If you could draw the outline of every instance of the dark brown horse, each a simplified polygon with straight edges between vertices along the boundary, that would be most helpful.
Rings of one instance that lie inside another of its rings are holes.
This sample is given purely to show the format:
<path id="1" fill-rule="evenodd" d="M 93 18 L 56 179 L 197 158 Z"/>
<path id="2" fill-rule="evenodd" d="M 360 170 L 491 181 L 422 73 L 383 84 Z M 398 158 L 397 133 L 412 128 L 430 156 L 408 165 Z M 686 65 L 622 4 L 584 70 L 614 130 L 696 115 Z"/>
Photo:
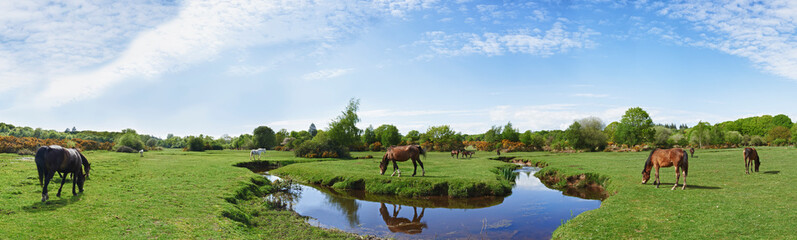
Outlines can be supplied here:
<path id="1" fill-rule="evenodd" d="M 392 232 L 399 232 L 409 234 L 417 234 L 422 232 L 422 229 L 427 228 L 427 224 L 420 221 L 424 215 L 425 208 L 423 208 L 419 216 L 416 207 L 413 207 L 414 214 L 413 215 L 413 219 L 403 218 L 397 216 L 401 208 L 400 204 L 396 209 L 396 205 L 393 205 L 392 217 L 385 204 L 385 203 L 381 203 L 380 213 L 384 221 L 388 228 Z"/>
<path id="2" fill-rule="evenodd" d="M 75 188 L 76 184 L 82 193 L 85 180 L 88 176 L 90 171 L 90 164 L 82 153 L 76 149 L 68 149 L 55 145 L 39 147 L 35 156 L 35 162 L 37 166 L 39 180 L 42 187 L 42 202 L 49 200 L 48 189 L 49 183 L 57 171 L 62 178 L 62 181 L 56 196 L 60 197 L 61 191 L 67 176 L 72 175 L 73 187 L 73 195 L 77 195 Z M 85 175 L 83 172 L 85 169 Z"/>
<path id="3" fill-rule="evenodd" d="M 694 152 L 695 152 L 694 148 L 690 148 L 689 150 L 690 154 L 690 156 L 694 158 Z"/>
<path id="4" fill-rule="evenodd" d="M 466 157 L 471 158 L 474 153 L 475 152 L 471 151 L 466 150 L 462 152 L 463 158 L 465 158 Z"/>
<path id="5" fill-rule="evenodd" d="M 686 181 L 688 170 L 688 156 L 686 151 L 680 148 L 675 148 L 671 149 L 654 149 L 646 161 L 642 172 L 643 178 L 642 184 L 645 184 L 650 178 L 650 174 L 654 166 L 656 170 L 654 185 L 658 188 L 661 183 L 659 179 L 659 167 L 668 167 L 675 166 L 676 174 L 676 180 L 675 184 L 671 190 L 673 190 L 677 187 L 682 170 L 684 177 L 684 183 L 681 189 L 685 189 L 687 184 Z"/>
<path id="6" fill-rule="evenodd" d="M 417 172 L 417 165 L 420 165 L 422 169 L 422 176 L 425 176 L 425 170 L 419 156 L 421 155 L 426 156 L 426 153 L 423 148 L 418 145 L 408 145 L 404 146 L 396 146 L 388 148 L 380 164 L 380 174 L 384 175 L 388 165 L 389 161 L 393 161 L 394 171 L 391 177 L 397 173 L 400 178 L 401 174 L 396 162 L 399 161 L 403 162 L 411 159 L 414 166 L 414 171 L 412 176 L 415 176 Z"/>
<path id="7" fill-rule="evenodd" d="M 749 169 L 753 168 L 753 160 L 755 164 L 754 167 L 754 171 L 759 173 L 759 169 L 760 163 L 759 157 L 755 148 L 745 148 L 743 154 L 744 152 L 745 170 L 746 174 L 749 174 Z"/>

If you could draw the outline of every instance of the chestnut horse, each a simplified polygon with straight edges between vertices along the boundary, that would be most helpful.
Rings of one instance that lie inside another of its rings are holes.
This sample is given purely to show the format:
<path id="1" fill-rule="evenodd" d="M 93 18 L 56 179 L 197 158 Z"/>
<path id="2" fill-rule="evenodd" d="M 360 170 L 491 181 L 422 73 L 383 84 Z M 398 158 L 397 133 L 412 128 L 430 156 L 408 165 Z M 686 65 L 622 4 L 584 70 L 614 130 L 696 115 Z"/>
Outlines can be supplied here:
<path id="1" fill-rule="evenodd" d="M 745 170 L 746 174 L 749 174 L 749 169 L 753 169 L 753 161 L 755 161 L 755 172 L 759 172 L 759 170 L 760 162 L 759 157 L 755 148 L 745 148 L 744 150 Z"/>
<path id="2" fill-rule="evenodd" d="M 389 161 L 393 161 L 394 171 L 391 177 L 397 173 L 400 178 L 401 174 L 396 162 L 399 161 L 403 162 L 411 159 L 414 166 L 414 171 L 412 176 L 415 176 L 417 172 L 417 165 L 419 164 L 422 169 L 422 176 L 425 176 L 425 170 L 419 156 L 421 155 L 426 156 L 426 152 L 418 145 L 408 145 L 404 146 L 396 146 L 388 148 L 380 164 L 380 174 L 384 175 L 388 165 Z"/>
<path id="3" fill-rule="evenodd" d="M 475 152 L 471 151 L 466 150 L 462 152 L 463 158 L 465 158 L 466 157 L 471 158 L 474 153 Z"/>
<path id="4" fill-rule="evenodd" d="M 659 177 L 659 167 L 668 167 L 675 166 L 676 174 L 676 181 L 671 190 L 675 190 L 677 186 L 682 170 L 684 177 L 684 183 L 682 187 L 682 191 L 686 186 L 686 180 L 688 169 L 688 155 L 686 151 L 680 148 L 675 148 L 671 149 L 656 149 L 652 150 L 650 155 L 646 161 L 642 172 L 643 178 L 642 184 L 645 184 L 650 178 L 650 174 L 654 166 L 656 170 L 654 185 L 658 188 L 661 183 Z"/>
<path id="5" fill-rule="evenodd" d="M 452 158 L 456 155 L 457 160 L 459 157 L 459 155 L 461 151 L 459 150 L 452 150 L 451 152 L 451 156 Z"/>

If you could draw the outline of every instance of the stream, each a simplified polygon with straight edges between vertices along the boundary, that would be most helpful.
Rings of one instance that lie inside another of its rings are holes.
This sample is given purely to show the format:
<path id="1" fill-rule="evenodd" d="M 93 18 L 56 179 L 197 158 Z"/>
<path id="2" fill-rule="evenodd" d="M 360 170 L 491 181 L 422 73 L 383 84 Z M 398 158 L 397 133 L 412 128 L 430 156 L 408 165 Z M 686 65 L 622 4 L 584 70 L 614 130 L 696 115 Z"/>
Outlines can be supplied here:
<path id="1" fill-rule="evenodd" d="M 301 215 L 311 218 L 307 221 L 314 226 L 339 229 L 348 232 L 401 239 L 549 239 L 556 228 L 568 220 L 583 212 L 598 208 L 601 201 L 567 196 L 560 191 L 547 188 L 540 180 L 533 175 L 540 168 L 524 167 L 515 171 L 517 175 L 511 195 L 504 197 L 487 197 L 456 199 L 444 197 L 432 197 L 420 199 L 370 194 L 363 191 L 343 191 L 325 187 L 296 184 L 291 192 L 274 194 L 266 197 L 266 201 L 277 201 Z M 281 180 L 279 177 L 263 173 L 271 181 Z"/>

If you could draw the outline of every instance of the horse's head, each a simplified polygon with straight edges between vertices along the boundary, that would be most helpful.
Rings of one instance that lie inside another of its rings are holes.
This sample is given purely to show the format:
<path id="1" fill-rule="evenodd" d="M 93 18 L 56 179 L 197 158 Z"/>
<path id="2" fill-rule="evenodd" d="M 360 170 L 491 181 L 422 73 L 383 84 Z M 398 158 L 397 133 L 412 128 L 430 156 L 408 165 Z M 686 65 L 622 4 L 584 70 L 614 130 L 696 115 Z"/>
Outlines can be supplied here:
<path id="1" fill-rule="evenodd" d="M 381 161 L 379 166 L 380 170 L 380 175 L 384 175 L 385 172 L 389 161 L 388 158 L 388 153 L 386 153 L 383 157 L 382 161 Z"/>
<path id="2" fill-rule="evenodd" d="M 645 163 L 644 167 L 642 171 L 642 178 L 643 176 L 642 184 L 646 184 L 646 182 L 650 179 L 650 175 L 652 168 L 652 157 L 655 152 L 658 149 L 655 149 L 651 151 L 651 152 Z"/>
<path id="3" fill-rule="evenodd" d="M 646 183 L 650 178 L 650 171 L 647 171 L 643 170 L 642 173 L 643 178 L 642 180 L 642 184 L 646 184 Z"/>

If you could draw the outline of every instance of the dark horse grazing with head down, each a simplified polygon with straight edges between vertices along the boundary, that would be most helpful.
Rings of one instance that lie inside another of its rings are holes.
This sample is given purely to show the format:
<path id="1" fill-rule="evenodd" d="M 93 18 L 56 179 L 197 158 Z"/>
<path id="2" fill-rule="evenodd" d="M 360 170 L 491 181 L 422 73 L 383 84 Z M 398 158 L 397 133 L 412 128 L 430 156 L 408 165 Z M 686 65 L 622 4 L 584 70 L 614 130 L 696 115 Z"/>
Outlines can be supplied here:
<path id="1" fill-rule="evenodd" d="M 745 148 L 744 150 L 745 170 L 746 174 L 749 174 L 749 169 L 753 168 L 753 160 L 755 164 L 754 168 L 755 172 L 759 172 L 759 170 L 760 162 L 759 157 L 755 148 Z"/>
<path id="2" fill-rule="evenodd" d="M 671 149 L 654 149 L 646 161 L 642 172 L 643 178 L 642 184 L 645 184 L 650 178 L 650 174 L 654 166 L 656 168 L 656 172 L 654 184 L 658 188 L 661 183 L 659 179 L 659 167 L 668 167 L 675 166 L 676 174 L 676 180 L 675 184 L 671 190 L 673 190 L 677 187 L 681 172 L 683 170 L 684 182 L 682 189 L 685 189 L 686 185 L 686 180 L 688 169 L 688 156 L 686 151 L 680 148 L 675 148 Z"/>
<path id="3" fill-rule="evenodd" d="M 83 187 L 86 177 L 88 177 L 90 169 L 90 164 L 82 153 L 76 149 L 68 149 L 55 145 L 40 147 L 37 151 L 35 157 L 35 162 L 37 167 L 40 184 L 43 187 L 42 192 L 42 202 L 49 200 L 48 187 L 50 181 L 54 176 L 56 172 L 63 173 L 62 178 L 62 182 L 57 194 L 60 198 L 61 191 L 68 175 L 72 173 L 73 187 L 73 195 L 78 195 L 75 191 L 75 185 L 77 185 L 80 192 L 83 192 Z M 83 172 L 85 169 L 85 175 Z"/>
<path id="4" fill-rule="evenodd" d="M 387 168 L 389 161 L 393 161 L 394 171 L 391 176 L 395 175 L 397 171 L 400 178 L 401 173 L 397 165 L 396 161 L 406 161 L 411 159 L 414 166 L 414 171 L 412 176 L 415 176 L 417 172 L 417 165 L 419 164 L 422 169 L 422 176 L 425 176 L 425 170 L 419 156 L 421 155 L 426 156 L 426 152 L 418 145 L 408 145 L 404 146 L 396 146 L 388 148 L 380 164 L 380 174 L 383 175 Z"/>

